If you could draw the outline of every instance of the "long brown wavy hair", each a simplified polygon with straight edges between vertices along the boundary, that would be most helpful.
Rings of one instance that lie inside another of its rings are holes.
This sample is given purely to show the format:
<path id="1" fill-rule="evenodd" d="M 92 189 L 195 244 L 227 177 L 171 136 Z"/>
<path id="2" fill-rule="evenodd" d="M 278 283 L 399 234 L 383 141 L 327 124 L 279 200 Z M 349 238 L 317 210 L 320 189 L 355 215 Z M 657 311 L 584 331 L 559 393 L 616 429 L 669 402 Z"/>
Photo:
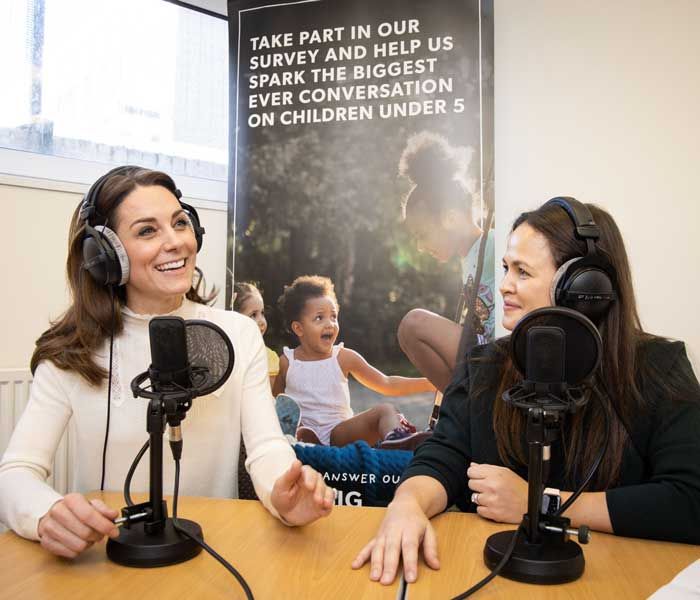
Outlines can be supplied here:
<path id="1" fill-rule="evenodd" d="M 561 440 L 565 452 L 567 477 L 579 480 L 591 467 L 604 442 L 606 427 L 605 412 L 600 402 L 607 403 L 612 419 L 608 448 L 592 484 L 596 490 L 612 486 L 618 480 L 624 451 L 630 440 L 628 431 L 635 417 L 648 408 L 640 390 L 640 381 L 654 380 L 653 366 L 640 359 L 646 342 L 653 337 L 643 331 L 637 310 L 629 263 L 622 236 L 611 214 L 594 205 L 586 204 L 600 230 L 599 249 L 606 253 L 617 274 L 617 299 L 598 325 L 603 343 L 603 357 L 596 384 L 607 393 L 599 395 L 600 403 L 594 398 L 571 418 L 567 427 L 568 437 Z M 515 221 L 511 231 L 525 223 L 545 237 L 557 268 L 570 259 L 586 255 L 586 242 L 575 237 L 573 223 L 565 211 L 557 205 L 544 205 L 536 210 L 521 214 Z M 505 464 L 528 464 L 522 441 L 524 437 L 524 420 L 519 409 L 506 405 L 502 399 L 503 392 L 521 379 L 510 359 L 505 357 L 500 387 L 494 404 L 493 423 L 499 454 Z M 507 356 L 506 345 L 502 340 L 498 345 Z"/>
<path id="2" fill-rule="evenodd" d="M 126 287 L 122 286 L 113 290 L 96 282 L 83 268 L 82 248 L 86 222 L 79 218 L 82 201 L 72 215 L 69 232 L 68 256 L 66 265 L 71 304 L 64 314 L 51 324 L 50 328 L 39 337 L 30 363 L 33 374 L 41 361 L 50 360 L 61 369 L 74 371 L 91 384 L 97 386 L 107 377 L 107 372 L 95 362 L 94 353 L 104 340 L 113 335 L 118 335 L 123 329 L 121 309 L 126 303 Z M 162 186 L 175 194 L 176 186 L 171 177 L 165 173 L 138 167 L 129 167 L 118 171 L 105 180 L 95 201 L 96 215 L 90 219 L 92 226 L 105 225 L 116 230 L 116 210 L 124 199 L 137 187 Z M 200 303 L 211 303 L 217 295 L 215 289 L 207 296 L 203 288 L 203 278 L 200 271 L 199 276 L 186 295 L 188 299 Z"/>

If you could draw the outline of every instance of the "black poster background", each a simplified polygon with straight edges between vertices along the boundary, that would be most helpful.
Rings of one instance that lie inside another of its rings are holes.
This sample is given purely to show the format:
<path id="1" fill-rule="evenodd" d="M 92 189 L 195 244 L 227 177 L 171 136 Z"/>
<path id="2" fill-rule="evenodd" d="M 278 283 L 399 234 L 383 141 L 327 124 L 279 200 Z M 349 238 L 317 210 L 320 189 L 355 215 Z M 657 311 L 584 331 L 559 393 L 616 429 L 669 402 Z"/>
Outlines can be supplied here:
<path id="1" fill-rule="evenodd" d="M 233 281 L 256 281 L 262 289 L 269 321 L 266 344 L 278 352 L 289 343 L 275 306 L 284 286 L 301 274 L 322 274 L 333 279 L 340 304 L 340 340 L 388 374 L 417 374 L 399 348 L 395 332 L 402 317 L 412 308 L 421 307 L 453 319 L 462 285 L 459 259 L 441 263 L 420 252 L 400 221 L 400 201 L 412 185 L 398 174 L 398 162 L 409 135 L 426 130 L 445 136 L 451 145 L 471 147 L 474 151 L 468 174 L 486 201 L 492 193 L 493 165 L 493 36 L 492 0 L 328 0 L 297 2 L 230 0 L 228 6 L 230 37 L 230 142 L 228 271 L 226 301 L 230 307 Z M 348 100 L 301 105 L 297 100 L 300 90 L 427 79 L 452 78 L 452 92 L 367 100 Z M 372 119 L 284 125 L 280 121 L 282 111 L 353 105 L 373 108 Z M 435 57 L 435 73 L 353 80 L 353 65 L 410 61 Z M 446 113 L 381 119 L 378 105 L 415 101 L 420 103 L 442 98 L 446 101 Z M 318 49 L 316 63 L 253 70 L 250 63 L 252 56 Z M 250 89 L 251 76 L 304 70 L 304 84 Z M 294 105 L 250 109 L 250 95 L 290 90 Z M 368 51 L 365 59 L 322 63 L 328 49 L 362 44 Z M 291 33 L 294 46 L 253 50 L 252 37 Z M 346 81 L 312 82 L 310 69 L 343 66 L 349 70 Z M 300 32 L 343 27 L 331 42 L 298 44 Z M 405 29 L 408 19 L 418 20 L 418 33 L 379 37 L 379 23 L 389 23 Z M 450 51 L 429 52 L 427 40 L 451 35 L 454 46 Z M 253 127 L 248 124 L 252 113 L 275 112 L 273 125 Z M 394 42 L 395 57 L 373 57 L 374 43 Z M 371 39 L 351 39 L 352 26 L 370 26 Z M 420 48 L 414 54 L 403 54 L 413 38 L 420 40 Z M 464 100 L 464 111 L 455 113 L 455 98 Z M 431 405 L 425 405 L 426 420 Z"/>

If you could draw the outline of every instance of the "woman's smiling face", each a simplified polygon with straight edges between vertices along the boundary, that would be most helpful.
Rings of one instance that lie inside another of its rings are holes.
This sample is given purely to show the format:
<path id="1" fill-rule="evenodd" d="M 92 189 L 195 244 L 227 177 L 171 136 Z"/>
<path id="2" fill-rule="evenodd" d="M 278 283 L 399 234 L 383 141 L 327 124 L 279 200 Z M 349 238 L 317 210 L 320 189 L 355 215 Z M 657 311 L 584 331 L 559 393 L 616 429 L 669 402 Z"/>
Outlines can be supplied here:
<path id="1" fill-rule="evenodd" d="M 128 255 L 130 266 L 130 273 L 126 288 L 127 305 L 135 312 L 143 314 L 161 314 L 170 312 L 179 306 L 185 293 L 191 288 L 196 260 L 197 244 L 188 214 L 183 210 L 177 198 L 163 186 L 139 186 L 126 196 L 116 211 L 117 233 Z"/>
<path id="2" fill-rule="evenodd" d="M 522 223 L 509 236 L 506 253 L 503 258 L 504 275 L 499 289 L 504 301 L 503 327 L 511 331 L 520 319 L 533 310 L 551 305 L 550 288 L 557 269 L 546 238 L 527 223 Z"/>

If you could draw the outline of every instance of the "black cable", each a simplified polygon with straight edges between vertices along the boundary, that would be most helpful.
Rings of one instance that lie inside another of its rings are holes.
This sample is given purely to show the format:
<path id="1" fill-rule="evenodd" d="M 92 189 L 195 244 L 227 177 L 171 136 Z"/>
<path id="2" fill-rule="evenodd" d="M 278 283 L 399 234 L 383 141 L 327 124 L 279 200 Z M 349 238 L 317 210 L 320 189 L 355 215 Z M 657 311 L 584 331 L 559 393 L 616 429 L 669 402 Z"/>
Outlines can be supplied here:
<path id="1" fill-rule="evenodd" d="M 175 521 L 177 518 L 178 509 L 179 486 L 180 464 L 180 460 L 175 458 L 175 474 L 174 483 L 173 506 L 173 520 Z"/>
<path id="2" fill-rule="evenodd" d="M 150 439 L 148 439 L 139 451 L 136 456 L 130 467 L 125 480 L 123 494 L 127 506 L 132 506 L 134 504 L 130 495 L 130 486 L 133 475 L 141 459 L 150 445 Z"/>
<path id="3" fill-rule="evenodd" d="M 109 286 L 111 302 L 111 321 L 110 336 L 109 359 L 108 387 L 107 402 L 107 415 L 106 426 L 102 456 L 102 465 L 100 491 L 104 491 L 104 487 L 106 471 L 106 456 L 110 424 L 111 408 L 111 394 L 112 382 L 113 360 L 113 347 L 115 323 L 115 299 L 113 286 Z"/>
<path id="4" fill-rule="evenodd" d="M 589 471 L 581 485 L 578 488 L 569 498 L 566 502 L 564 502 L 556 512 L 554 516 L 559 516 L 563 514 L 581 494 L 590 482 L 600 465 L 607 450 L 611 432 L 612 421 L 609 407 L 603 399 L 603 396 L 609 398 L 606 392 L 601 392 L 597 386 L 595 386 L 593 392 L 599 400 L 604 412 L 606 425 L 604 442 Z"/>
<path id="5" fill-rule="evenodd" d="M 524 525 L 522 521 L 519 526 L 514 532 L 511 541 L 504 554 L 501 560 L 494 568 L 491 573 L 463 593 L 453 598 L 452 600 L 462 600 L 473 594 L 483 587 L 499 574 L 510 558 L 513 553 L 517 543 L 517 540 L 524 531 Z"/>
<path id="6" fill-rule="evenodd" d="M 245 593 L 248 600 L 254 600 L 253 593 L 245 580 L 239 572 L 229 563 L 207 544 L 201 539 L 192 535 L 185 529 L 179 525 L 177 518 L 177 513 L 179 482 L 180 462 L 177 458 L 175 461 L 175 475 L 173 501 L 173 515 L 172 519 L 174 528 L 181 534 L 193 540 L 228 570 L 238 581 Z"/>

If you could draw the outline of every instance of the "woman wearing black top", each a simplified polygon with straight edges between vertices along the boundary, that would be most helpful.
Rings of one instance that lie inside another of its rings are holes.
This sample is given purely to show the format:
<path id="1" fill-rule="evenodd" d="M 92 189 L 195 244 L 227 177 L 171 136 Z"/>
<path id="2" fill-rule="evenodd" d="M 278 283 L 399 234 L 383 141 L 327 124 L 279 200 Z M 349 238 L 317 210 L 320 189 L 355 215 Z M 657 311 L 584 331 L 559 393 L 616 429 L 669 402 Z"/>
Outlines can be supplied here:
<path id="1" fill-rule="evenodd" d="M 596 384 L 607 391 L 606 401 L 613 415 L 608 450 L 589 487 L 565 513 L 574 526 L 584 523 L 597 530 L 622 535 L 700 544 L 700 388 L 682 344 L 644 333 L 637 313 L 628 260 L 621 235 L 611 215 L 599 208 L 586 204 L 601 232 L 597 247 L 608 258 L 617 275 L 617 298 L 597 324 L 603 341 L 603 358 Z M 522 413 L 502 402 L 502 392 L 517 382 L 518 375 L 507 354 L 507 339 L 473 349 L 447 388 L 434 436 L 419 447 L 375 537 L 359 553 L 352 565 L 357 569 L 370 559 L 370 578 L 389 585 L 394 579 L 401 556 L 406 581 L 416 580 L 418 551 L 421 547 L 428 567 L 439 569 L 437 540 L 429 519 L 454 504 L 497 522 L 519 523 L 527 509 L 527 456 Z M 571 219 L 562 207 L 550 203 L 519 217 L 514 223 L 503 259 L 504 278 L 499 288 L 504 300 L 503 326 L 510 331 L 529 311 L 552 304 L 550 289 L 558 268 L 572 258 L 586 255 L 586 243 L 576 237 Z M 548 485 L 561 489 L 562 503 L 570 496 L 588 472 L 604 442 L 606 427 L 602 402 L 594 401 L 565 422 L 562 438 L 554 444 Z"/>

